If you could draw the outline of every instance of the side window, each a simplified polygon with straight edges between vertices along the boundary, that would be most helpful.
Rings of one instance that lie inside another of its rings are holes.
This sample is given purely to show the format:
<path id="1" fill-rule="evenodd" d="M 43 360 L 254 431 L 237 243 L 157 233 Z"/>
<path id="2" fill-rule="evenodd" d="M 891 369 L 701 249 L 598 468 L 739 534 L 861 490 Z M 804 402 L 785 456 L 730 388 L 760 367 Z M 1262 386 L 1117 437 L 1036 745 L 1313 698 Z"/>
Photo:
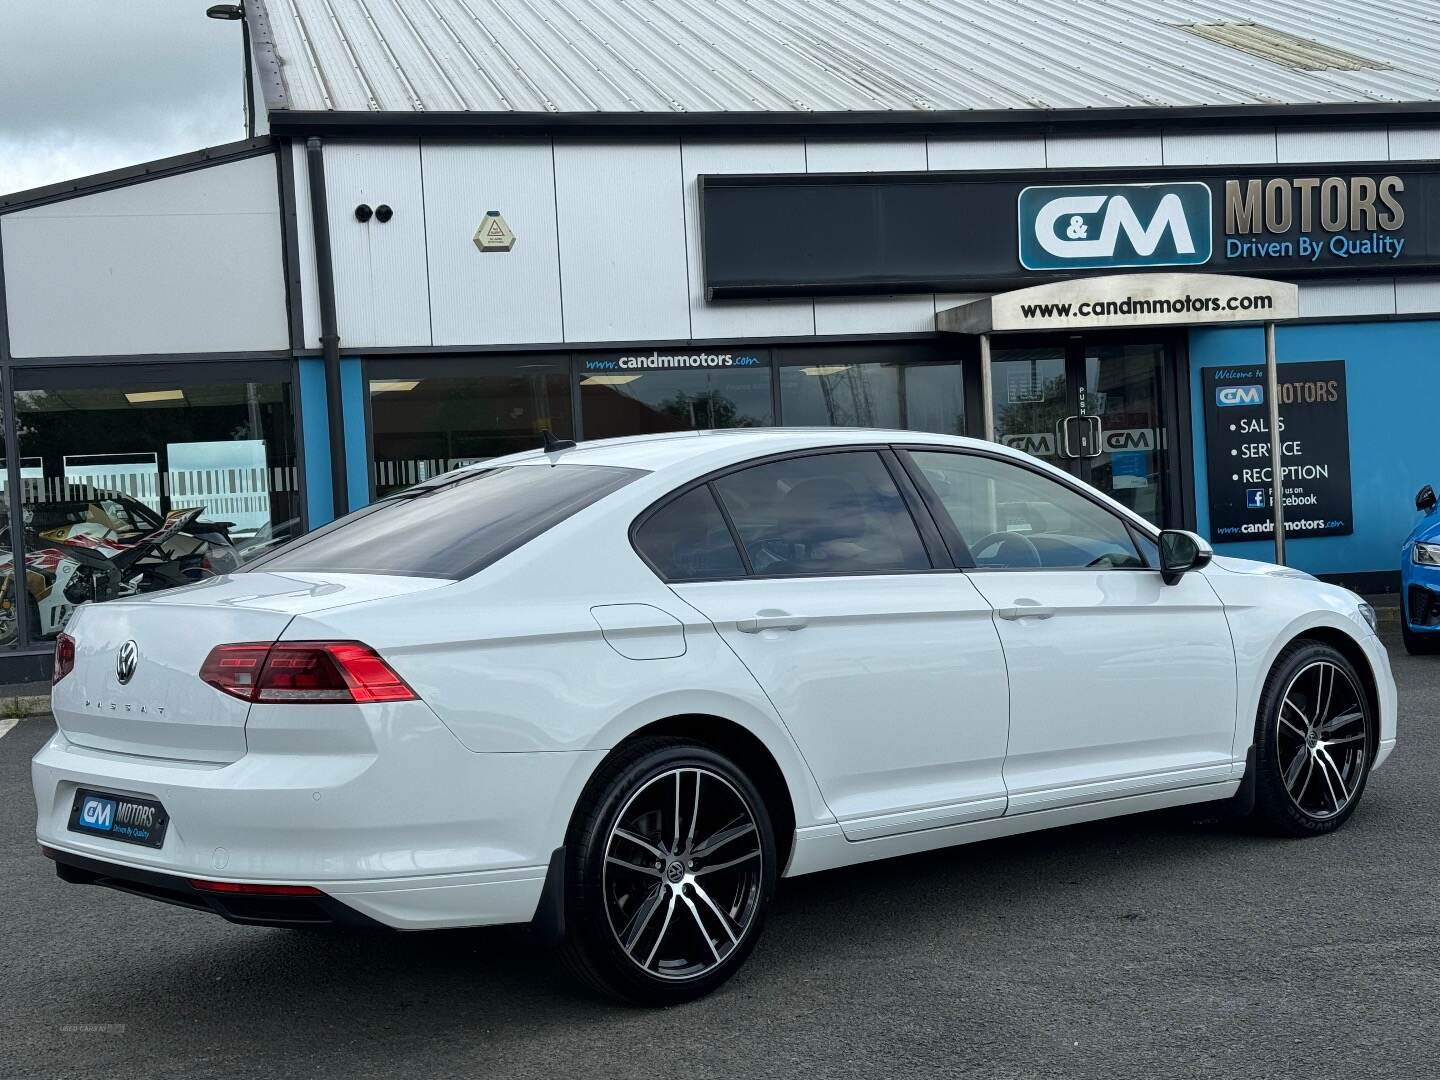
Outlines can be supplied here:
<path id="1" fill-rule="evenodd" d="M 710 580 L 742 577 L 746 575 L 743 562 L 708 486 L 700 486 L 668 503 L 650 517 L 635 532 L 635 544 L 640 553 L 668 580 Z"/>
<path id="2" fill-rule="evenodd" d="M 968 547 L 978 568 L 1140 568 L 1144 566 L 1127 526 L 1121 519 L 1059 482 L 1019 466 L 985 456 L 946 452 L 917 451 L 910 454 Z"/>
<path id="3" fill-rule="evenodd" d="M 784 459 L 753 467 L 715 481 L 715 487 L 738 530 L 755 574 L 773 576 L 928 571 L 931 564 L 911 513 L 879 453 L 864 451 L 835 453 Z"/>

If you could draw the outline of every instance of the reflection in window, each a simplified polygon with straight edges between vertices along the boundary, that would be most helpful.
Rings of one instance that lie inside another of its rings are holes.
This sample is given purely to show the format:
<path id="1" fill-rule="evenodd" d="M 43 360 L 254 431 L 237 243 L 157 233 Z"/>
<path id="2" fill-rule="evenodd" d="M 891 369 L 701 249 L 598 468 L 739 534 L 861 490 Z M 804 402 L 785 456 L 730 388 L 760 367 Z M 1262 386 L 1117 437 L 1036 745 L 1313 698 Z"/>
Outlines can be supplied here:
<path id="1" fill-rule="evenodd" d="M 644 474 L 642 470 L 602 466 L 533 464 L 465 470 L 374 503 L 310 533 L 254 565 L 256 570 L 379 573 L 457 578 L 466 577 Z"/>
<path id="2" fill-rule="evenodd" d="M 818 361 L 782 366 L 780 376 L 782 413 L 785 425 L 896 428 L 950 434 L 965 433 L 962 365 L 947 363 L 830 363 Z"/>
<path id="3" fill-rule="evenodd" d="M 635 531 L 635 546 L 666 579 L 686 581 L 744 577 L 745 569 L 738 550 L 708 484 L 696 488 L 663 506 Z"/>
<path id="4" fill-rule="evenodd" d="M 580 386 L 586 439 L 593 439 L 658 432 L 765 426 L 773 423 L 769 367 L 758 364 L 754 366 L 675 370 L 649 370 L 641 372 L 581 371 Z"/>
<path id="5" fill-rule="evenodd" d="M 734 523 L 755 573 L 764 576 L 923 571 L 931 566 L 911 514 L 879 454 L 871 452 L 844 452 L 783 459 L 729 474 L 715 481 L 715 489 Z"/>
<path id="6" fill-rule="evenodd" d="M 1138 568 L 1142 565 L 1128 527 L 1116 516 L 1065 485 L 1020 466 L 979 455 L 934 451 L 915 451 L 910 455 L 948 514 L 979 568 Z"/>
<path id="7" fill-rule="evenodd" d="M 574 435 L 567 361 L 528 359 L 506 365 L 504 372 L 458 371 L 456 365 L 431 366 L 407 361 L 403 367 L 374 365 L 369 385 L 372 415 L 375 491 L 378 496 L 418 483 L 460 466 L 538 447 L 545 429 L 564 439 Z"/>
<path id="8" fill-rule="evenodd" d="M 16 605 L 26 603 L 32 638 L 53 639 L 79 603 L 176 587 L 229 571 L 299 532 L 300 523 L 290 387 L 282 383 L 192 384 L 178 373 L 173 385 L 16 390 L 15 408 L 21 458 L 26 563 L 25 586 L 17 590 L 9 552 L 11 524 L 7 510 L 0 518 L 6 552 L 0 582 L 0 646 L 16 643 Z"/>

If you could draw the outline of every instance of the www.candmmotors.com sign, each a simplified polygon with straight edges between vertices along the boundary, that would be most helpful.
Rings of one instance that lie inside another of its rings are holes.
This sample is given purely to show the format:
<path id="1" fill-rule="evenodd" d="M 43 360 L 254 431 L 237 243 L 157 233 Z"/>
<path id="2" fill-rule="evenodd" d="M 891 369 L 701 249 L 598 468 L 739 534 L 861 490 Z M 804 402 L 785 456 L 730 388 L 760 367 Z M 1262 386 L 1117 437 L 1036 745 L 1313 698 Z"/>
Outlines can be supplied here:
<path id="1" fill-rule="evenodd" d="M 1296 318 L 1298 306 L 1298 288 L 1295 284 L 1239 276 L 1162 271 L 1108 275 L 1049 283 L 990 296 L 938 312 L 936 326 L 941 331 L 975 334 L 1011 332 L 1277 321 Z"/>
<path id="2" fill-rule="evenodd" d="M 581 366 L 586 373 L 607 372 L 639 372 L 659 370 L 678 370 L 758 367 L 763 362 L 755 353 L 722 351 L 675 352 L 651 350 L 646 352 L 586 358 Z"/>
<path id="3" fill-rule="evenodd" d="M 1440 166 L 1432 162 L 1301 165 L 1279 165 L 1154 169 L 935 173 L 702 176 L 701 251 L 707 297 L 713 299 L 1002 290 L 1114 270 L 1166 268 L 1196 272 L 1291 278 L 1330 274 L 1352 277 L 1440 271 Z"/>
<path id="4" fill-rule="evenodd" d="M 1035 186 L 1021 190 L 1018 201 L 1020 263 L 1028 270 L 1053 270 L 1195 265 L 1207 263 L 1212 253 L 1210 187 L 1200 182 L 1165 184 Z"/>

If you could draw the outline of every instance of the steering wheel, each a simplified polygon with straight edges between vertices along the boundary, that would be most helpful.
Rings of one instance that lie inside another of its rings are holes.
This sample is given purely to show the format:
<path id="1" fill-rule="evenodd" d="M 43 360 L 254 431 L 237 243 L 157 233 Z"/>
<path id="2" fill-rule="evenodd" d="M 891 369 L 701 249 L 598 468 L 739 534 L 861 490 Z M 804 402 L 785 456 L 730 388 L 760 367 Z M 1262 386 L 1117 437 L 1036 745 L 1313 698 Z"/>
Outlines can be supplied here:
<path id="1" fill-rule="evenodd" d="M 975 555 L 977 563 L 982 563 L 978 553 L 986 549 L 992 542 L 998 544 L 995 554 L 991 559 L 985 560 L 984 565 L 994 565 L 1002 561 L 1007 565 L 1041 567 L 1043 563 L 1039 550 L 1025 534 L 1014 532 L 992 532 L 969 546 Z"/>
<path id="2" fill-rule="evenodd" d="M 779 537 L 765 537 L 751 541 L 746 545 L 752 565 L 758 571 L 777 565 L 792 562 L 794 557 L 794 544 Z M 758 556 L 763 556 L 765 561 L 762 563 Z"/>

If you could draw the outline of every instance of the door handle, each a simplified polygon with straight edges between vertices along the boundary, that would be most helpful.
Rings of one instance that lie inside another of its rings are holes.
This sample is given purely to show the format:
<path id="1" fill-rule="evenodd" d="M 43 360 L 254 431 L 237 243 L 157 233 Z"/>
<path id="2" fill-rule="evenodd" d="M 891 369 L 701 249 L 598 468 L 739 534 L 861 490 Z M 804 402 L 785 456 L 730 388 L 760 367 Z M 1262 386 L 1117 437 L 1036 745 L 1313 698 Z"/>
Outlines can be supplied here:
<path id="1" fill-rule="evenodd" d="M 804 628 L 809 622 L 806 618 L 781 611 L 767 610 L 756 613 L 754 618 L 737 620 L 736 627 L 740 632 L 753 634 L 772 629 L 794 631 Z"/>
<path id="2" fill-rule="evenodd" d="M 1011 621 L 1029 618 L 1044 620 L 1052 617 L 1055 613 L 1055 608 L 1042 605 L 1037 601 L 1026 598 L 1021 598 L 1016 601 L 1015 606 L 1004 607 L 996 609 L 996 614 L 999 618 Z"/>
<path id="3" fill-rule="evenodd" d="M 1070 435 L 1069 424 L 1072 417 L 1062 417 L 1056 421 L 1055 427 L 1057 439 L 1056 448 L 1056 455 L 1062 458 L 1069 459 L 1077 457 L 1070 448 Z"/>

